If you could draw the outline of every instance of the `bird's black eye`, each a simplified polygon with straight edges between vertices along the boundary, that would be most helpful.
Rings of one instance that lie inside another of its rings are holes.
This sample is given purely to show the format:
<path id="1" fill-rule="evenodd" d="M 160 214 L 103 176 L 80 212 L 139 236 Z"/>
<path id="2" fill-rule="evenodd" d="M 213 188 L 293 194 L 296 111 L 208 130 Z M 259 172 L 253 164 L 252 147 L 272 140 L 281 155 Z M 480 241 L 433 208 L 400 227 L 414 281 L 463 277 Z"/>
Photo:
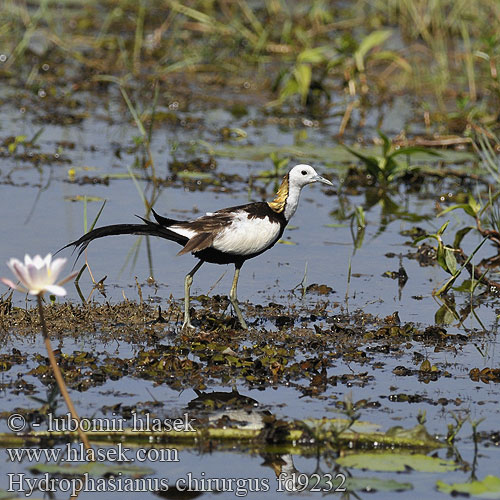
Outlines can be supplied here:
<path id="1" fill-rule="evenodd" d="M 302 170 L 301 174 L 303 175 L 307 175 L 307 171 L 306 170 Z"/>

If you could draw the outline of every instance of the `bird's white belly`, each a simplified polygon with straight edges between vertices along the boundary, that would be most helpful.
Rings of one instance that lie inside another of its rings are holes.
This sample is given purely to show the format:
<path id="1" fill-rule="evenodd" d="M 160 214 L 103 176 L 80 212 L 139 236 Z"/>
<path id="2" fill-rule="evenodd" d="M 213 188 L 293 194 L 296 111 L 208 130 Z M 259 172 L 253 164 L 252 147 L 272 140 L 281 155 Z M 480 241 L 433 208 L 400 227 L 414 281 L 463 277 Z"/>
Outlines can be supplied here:
<path id="1" fill-rule="evenodd" d="M 236 216 L 233 222 L 216 236 L 213 242 L 212 247 L 219 251 L 239 255 L 249 255 L 263 251 L 269 246 L 275 242 L 279 235 L 280 231 L 280 224 L 270 221 L 267 217 L 263 219 L 255 218 L 249 219 L 246 213 Z"/>

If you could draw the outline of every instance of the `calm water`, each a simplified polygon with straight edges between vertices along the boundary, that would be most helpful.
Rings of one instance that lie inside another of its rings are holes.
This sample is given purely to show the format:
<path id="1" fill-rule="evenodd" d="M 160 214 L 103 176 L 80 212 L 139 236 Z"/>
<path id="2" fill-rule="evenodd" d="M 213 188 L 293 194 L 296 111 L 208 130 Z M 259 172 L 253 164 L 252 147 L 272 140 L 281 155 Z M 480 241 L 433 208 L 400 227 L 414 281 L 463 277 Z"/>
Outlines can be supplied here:
<path id="1" fill-rule="evenodd" d="M 432 325 L 441 303 L 432 297 L 432 290 L 446 278 L 443 271 L 435 266 L 425 267 L 404 257 L 412 249 L 401 232 L 417 225 L 430 231 L 442 224 L 442 220 L 410 222 L 394 214 L 382 233 L 379 228 L 384 212 L 380 203 L 366 209 L 367 228 L 362 246 L 355 251 L 348 220 L 343 227 L 327 227 L 339 221 L 333 215 L 341 205 L 336 192 L 314 185 L 304 191 L 299 209 L 284 237 L 293 244 L 278 244 L 270 251 L 244 265 L 238 291 L 240 302 L 293 304 L 302 300 L 290 291 L 303 280 L 307 263 L 306 282 L 329 285 L 335 292 L 325 297 L 306 295 L 304 306 L 329 299 L 328 314 L 360 310 L 382 317 L 398 311 L 401 321 Z M 97 108 L 80 124 L 67 127 L 46 125 L 34 153 L 59 154 L 67 163 L 48 162 L 36 166 L 7 154 L 0 159 L 0 206 L 3 234 L 0 250 L 0 263 L 13 256 L 54 251 L 82 234 L 84 222 L 83 201 L 67 201 L 78 196 L 97 197 L 108 200 L 98 225 L 134 221 L 134 214 L 144 215 L 144 205 L 132 179 L 116 177 L 127 173 L 135 158 L 126 152 L 138 131 L 125 120 L 117 103 L 111 102 L 111 122 L 107 122 L 107 111 Z M 374 377 L 363 385 L 356 382 L 329 387 L 321 398 L 303 397 L 295 388 L 281 386 L 258 391 L 237 383 L 239 392 L 258 401 L 259 407 L 285 419 L 338 416 L 336 404 L 350 394 L 354 402 L 365 398 L 380 405 L 362 409 L 362 418 L 380 425 L 384 430 L 395 425 L 414 426 L 419 411 L 426 411 L 428 431 L 445 436 L 452 412 L 469 415 L 472 420 L 484 419 L 478 430 L 495 432 L 498 428 L 498 385 L 471 381 L 469 369 L 499 366 L 496 332 L 497 300 L 487 297 L 461 325 L 455 321 L 448 327 L 448 333 L 470 336 L 471 341 L 442 352 L 417 342 L 409 342 L 402 356 L 372 352 L 372 360 L 383 363 L 378 367 L 338 361 L 328 376 L 367 371 Z M 162 241 L 151 240 L 153 273 L 158 289 L 144 284 L 151 272 L 143 240 L 134 266 L 127 257 L 137 238 L 119 237 L 94 242 L 88 249 L 88 259 L 96 280 L 106 275 L 107 300 L 138 299 L 134 276 L 139 278 L 145 297 L 182 298 L 184 275 L 195 265 L 190 257 L 176 257 L 178 246 Z M 201 141 L 217 144 L 222 126 L 244 127 L 248 135 L 241 144 L 293 145 L 296 129 L 271 123 L 248 125 L 248 120 L 264 120 L 257 109 L 250 109 L 250 115 L 238 120 L 222 110 L 197 111 L 180 117 L 196 120 L 194 127 L 162 127 L 155 131 L 152 146 L 158 177 L 170 176 L 169 165 L 175 159 L 209 158 Z M 214 176 L 237 173 L 241 179 L 220 189 L 190 190 L 180 180 L 162 189 L 154 208 L 162 214 L 183 219 L 260 198 L 256 190 L 248 190 L 248 178 L 273 167 L 270 162 L 218 157 Z M 249 498 L 276 496 L 276 474 L 265 457 L 237 449 L 233 451 L 208 453 L 195 450 L 180 450 L 180 462 L 164 464 L 149 462 L 155 471 L 150 477 L 167 478 L 172 482 L 191 473 L 208 477 L 257 478 L 269 484 L 270 492 L 248 493 Z M 102 415 L 102 407 L 115 404 L 132 405 L 142 401 L 161 400 L 164 417 L 182 414 L 196 394 L 192 391 L 177 392 L 164 385 L 155 386 L 149 381 L 127 377 L 73 395 L 76 405 L 89 415 Z M 464 482 L 470 472 L 391 474 L 350 470 L 354 476 L 374 476 L 412 483 L 414 489 L 404 494 L 409 498 L 445 497 L 434 489 L 436 479 Z M 194 279 L 193 293 L 228 294 L 233 269 L 206 264 Z M 24 135 L 32 137 L 40 127 L 30 112 L 5 103 L 2 137 Z M 101 344 L 82 332 L 81 342 L 63 341 L 63 351 L 92 350 L 99 355 L 134 356 L 139 347 L 126 344 Z M 414 376 L 404 377 L 392 373 L 397 365 L 416 367 L 415 354 L 420 354 L 453 376 L 424 384 Z M 433 217 L 441 191 L 439 185 L 424 196 L 395 194 L 393 200 L 409 213 Z M 36 366 L 32 356 L 44 350 L 39 339 L 21 341 L 14 336 L 6 338 L 0 353 L 10 353 L 13 346 L 28 354 L 27 367 L 15 368 L 1 375 L 5 383 Z M 499 456 L 497 448 L 480 446 L 475 472 L 479 478 L 496 473 Z M 326 120 L 313 127 L 298 125 L 318 147 L 332 145 L 331 134 L 338 124 Z M 457 446 L 464 461 L 473 463 L 474 455 L 470 423 L 465 423 Z M 2 392 L 2 411 L 37 406 L 29 397 Z M 1 463 L 0 488 L 8 488 L 6 472 L 28 473 L 29 463 L 13 464 L 5 454 Z M 313 473 L 318 465 L 314 459 L 296 456 L 280 458 L 300 472 Z M 408 109 L 386 109 L 385 132 L 398 131 Z M 69 169 L 75 169 L 77 178 L 112 176 L 109 185 L 69 183 Z M 396 281 L 381 276 L 387 271 L 397 271 L 401 262 L 410 277 L 401 291 Z M 322 174 L 341 174 L 334 157 L 329 164 L 310 161 Z M 421 395 L 420 403 L 395 402 L 396 394 Z M 102 202 L 88 202 L 88 223 L 92 221 Z M 364 193 L 347 197 L 351 208 L 365 203 Z M 455 293 L 457 310 L 468 304 L 468 294 Z M 401 493 L 380 492 L 360 497 L 391 498 Z M 44 389 L 34 376 L 24 375 L 44 397 Z M 91 282 L 85 273 L 81 283 L 85 294 L 91 291 Z M 80 298 L 70 285 L 68 299 L 77 302 Z M 230 391 L 232 387 L 213 384 L 208 389 Z M 233 490 L 215 498 L 238 497 Z M 25 299 L 19 293 L 14 300 L 23 307 Z M 106 498 L 123 498 L 123 494 L 106 493 Z M 138 181 L 142 189 L 149 193 L 146 181 Z M 271 199 L 273 187 L 271 182 L 265 190 Z M 74 262 L 69 250 L 62 254 Z M 261 179 L 256 181 L 257 188 L 265 185 Z M 470 248 L 478 243 L 470 236 Z M 92 493 L 81 493 L 79 498 L 87 498 Z M 370 117 L 367 132 L 376 117 Z M 9 275 L 6 265 L 0 274 Z M 353 273 L 349 283 L 349 262 Z M 60 491 L 55 498 L 66 498 Z M 452 217 L 452 225 L 461 223 Z"/>

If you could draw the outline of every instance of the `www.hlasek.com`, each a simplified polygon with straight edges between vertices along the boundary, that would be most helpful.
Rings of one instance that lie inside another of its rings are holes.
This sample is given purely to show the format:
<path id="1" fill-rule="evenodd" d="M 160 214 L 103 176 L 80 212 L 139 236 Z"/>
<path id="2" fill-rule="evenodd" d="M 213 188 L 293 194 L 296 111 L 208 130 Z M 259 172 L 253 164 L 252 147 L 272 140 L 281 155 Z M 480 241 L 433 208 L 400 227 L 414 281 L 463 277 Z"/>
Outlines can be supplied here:
<path id="1" fill-rule="evenodd" d="M 24 461 L 33 462 L 52 462 L 56 463 L 65 462 L 105 462 L 136 463 L 151 462 L 180 462 L 179 455 L 177 448 L 130 448 L 123 446 L 123 443 L 118 443 L 116 447 L 110 447 L 104 448 L 96 447 L 86 450 L 83 444 L 74 445 L 67 443 L 63 448 L 5 448 L 9 461 L 19 463 Z"/>

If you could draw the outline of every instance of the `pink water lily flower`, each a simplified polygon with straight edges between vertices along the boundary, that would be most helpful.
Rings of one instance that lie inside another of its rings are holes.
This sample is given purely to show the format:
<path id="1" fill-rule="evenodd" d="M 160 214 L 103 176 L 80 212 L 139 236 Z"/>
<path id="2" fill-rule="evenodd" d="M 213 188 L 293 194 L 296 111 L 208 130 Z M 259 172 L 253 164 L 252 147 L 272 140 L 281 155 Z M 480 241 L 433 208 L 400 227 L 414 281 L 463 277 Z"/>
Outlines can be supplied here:
<path id="1" fill-rule="evenodd" d="M 6 263 L 19 281 L 19 285 L 10 280 L 5 278 L 0 278 L 3 283 L 16 290 L 26 293 L 37 295 L 47 292 L 57 296 L 62 296 L 66 295 L 66 290 L 61 286 L 75 277 L 79 272 L 73 273 L 62 280 L 58 281 L 58 277 L 66 262 L 66 258 L 58 258 L 52 261 L 52 256 L 49 252 L 44 259 L 40 255 L 36 255 L 33 259 L 27 254 L 25 255 L 24 264 L 16 258 L 12 258 Z"/>

